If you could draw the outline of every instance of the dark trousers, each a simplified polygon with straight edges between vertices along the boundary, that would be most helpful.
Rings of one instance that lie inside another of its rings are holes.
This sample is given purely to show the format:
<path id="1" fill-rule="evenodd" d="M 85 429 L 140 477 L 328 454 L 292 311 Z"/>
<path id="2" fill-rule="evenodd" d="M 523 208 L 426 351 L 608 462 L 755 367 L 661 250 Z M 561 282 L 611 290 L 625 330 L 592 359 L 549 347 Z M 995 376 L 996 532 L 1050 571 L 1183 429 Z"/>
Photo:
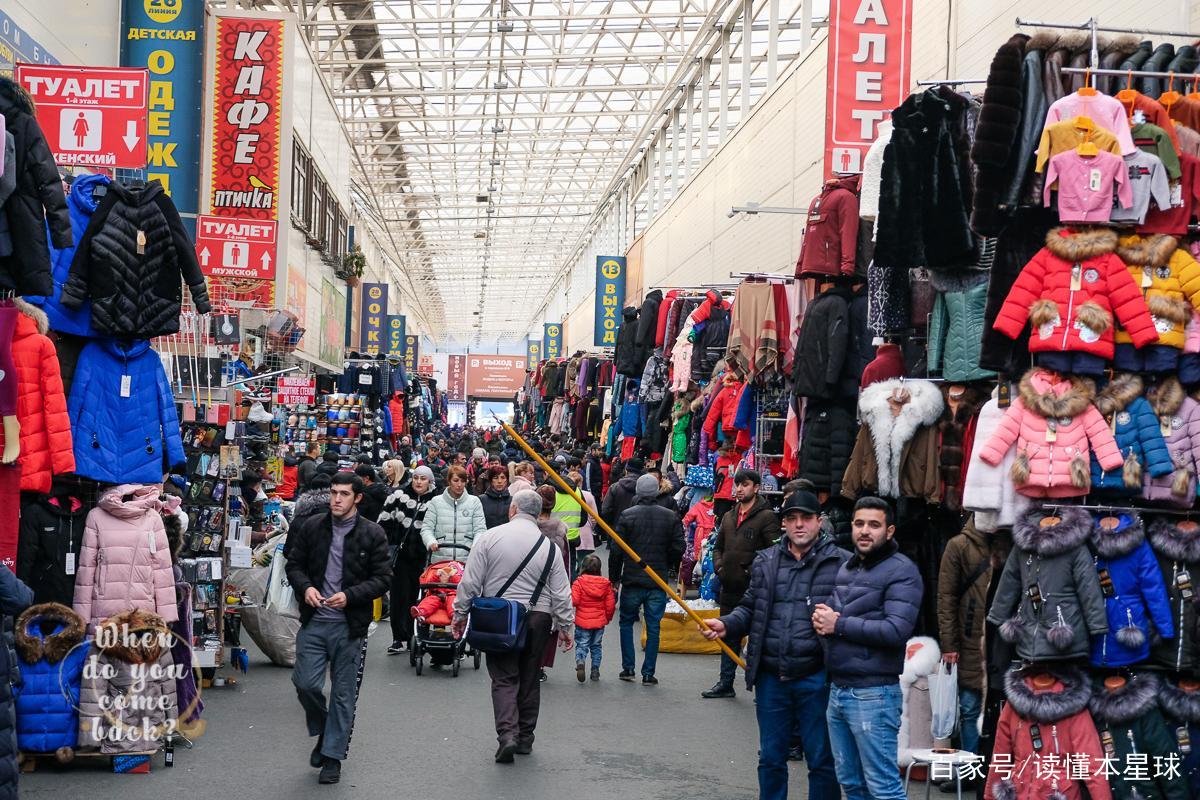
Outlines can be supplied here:
<path id="1" fill-rule="evenodd" d="M 487 654 L 487 668 L 492 684 L 491 692 L 495 724 L 498 740 L 501 744 L 513 742 L 532 743 L 540 709 L 540 690 L 539 671 L 545 649 L 551 635 L 552 617 L 544 612 L 532 611 L 528 613 L 525 645 L 520 651 L 506 654 Z"/>
<path id="2" fill-rule="evenodd" d="M 800 733 L 808 769 L 808 797 L 812 800 L 836 800 L 840 797 L 825 717 L 829 694 L 825 673 L 821 672 L 803 679 L 784 681 L 774 674 L 760 673 L 755 680 L 756 703 L 755 707 L 760 736 L 760 750 L 758 772 L 761 800 L 786 800 L 788 793 L 788 750 L 795 731 Z"/>
<path id="3" fill-rule="evenodd" d="M 309 736 L 323 736 L 321 755 L 341 761 L 345 759 L 354 720 L 358 685 L 358 673 L 362 651 L 362 638 L 350 638 L 346 622 L 313 620 L 301 627 L 296 638 L 296 655 L 292 679 L 305 714 Z M 329 676 L 330 690 L 328 703 L 324 692 L 327 672 Z"/>
<path id="4" fill-rule="evenodd" d="M 719 684 L 723 686 L 733 687 L 735 682 L 737 666 L 736 662 L 722 649 L 720 656 L 720 661 Z M 736 604 L 731 604 L 727 605 L 722 603 L 720 606 L 720 614 L 723 616 L 730 614 L 736 606 Z M 729 646 L 736 651 L 740 646 L 740 642 L 729 641 Z"/>
<path id="5" fill-rule="evenodd" d="M 421 564 L 399 559 L 394 565 L 390 594 L 390 622 L 393 641 L 410 641 L 414 631 L 414 622 L 410 609 L 416 602 L 419 590 L 418 578 L 422 570 Z"/>

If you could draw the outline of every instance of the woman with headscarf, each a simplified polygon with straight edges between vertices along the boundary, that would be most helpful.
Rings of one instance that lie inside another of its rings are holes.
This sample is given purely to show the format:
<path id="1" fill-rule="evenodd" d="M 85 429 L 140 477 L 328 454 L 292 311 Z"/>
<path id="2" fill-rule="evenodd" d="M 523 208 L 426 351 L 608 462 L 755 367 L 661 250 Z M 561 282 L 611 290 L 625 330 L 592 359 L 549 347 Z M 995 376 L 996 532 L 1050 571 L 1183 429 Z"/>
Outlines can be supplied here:
<path id="1" fill-rule="evenodd" d="M 418 580 L 427 560 L 427 552 L 421 538 L 421 531 L 428 503 L 437 495 L 433 471 L 427 466 L 421 466 L 411 471 L 411 480 L 407 486 L 396 488 L 386 499 L 378 520 L 388 537 L 389 547 L 393 553 L 393 572 L 390 596 L 390 618 L 393 640 L 387 651 L 390 656 L 404 652 L 413 635 L 413 618 L 407 611 L 416 601 L 419 589 Z"/>

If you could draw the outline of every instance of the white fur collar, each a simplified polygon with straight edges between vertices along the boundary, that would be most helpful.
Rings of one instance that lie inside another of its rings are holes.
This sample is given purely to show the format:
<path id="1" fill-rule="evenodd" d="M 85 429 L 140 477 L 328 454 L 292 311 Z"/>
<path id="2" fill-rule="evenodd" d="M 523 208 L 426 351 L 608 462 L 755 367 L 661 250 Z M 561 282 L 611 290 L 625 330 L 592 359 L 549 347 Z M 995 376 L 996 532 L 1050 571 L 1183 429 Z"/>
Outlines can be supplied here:
<path id="1" fill-rule="evenodd" d="M 870 430 L 878 468 L 878 489 L 881 496 L 898 497 L 900 493 L 899 479 L 900 463 L 905 445 L 913 438 L 918 428 L 934 424 L 941 416 L 945 402 L 937 386 L 929 381 L 892 379 L 871 384 L 859 394 L 859 415 Z M 911 398 L 902 408 L 899 416 L 893 417 L 888 399 L 895 390 L 906 390 Z"/>

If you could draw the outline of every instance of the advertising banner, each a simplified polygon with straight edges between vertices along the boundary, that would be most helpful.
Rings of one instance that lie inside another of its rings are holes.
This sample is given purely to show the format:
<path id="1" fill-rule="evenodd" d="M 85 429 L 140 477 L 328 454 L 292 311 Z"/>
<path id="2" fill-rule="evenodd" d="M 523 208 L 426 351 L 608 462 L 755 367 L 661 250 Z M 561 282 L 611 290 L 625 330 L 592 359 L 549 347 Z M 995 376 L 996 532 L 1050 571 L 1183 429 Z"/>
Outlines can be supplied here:
<path id="1" fill-rule="evenodd" d="M 345 315 L 346 299 L 336 285 L 326 279 L 322 279 L 322 289 L 321 300 L 318 357 L 322 362 L 340 367 L 343 361 L 344 351 L 342 334 Z"/>
<path id="2" fill-rule="evenodd" d="M 143 68 L 102 68 L 17 64 L 15 79 L 27 90 L 36 107 L 38 122 L 58 163 L 72 166 L 141 169 L 148 163 L 146 142 L 149 72 Z"/>
<path id="3" fill-rule="evenodd" d="M 0 73 L 6 77 L 12 77 L 15 63 L 50 64 L 61 63 L 7 14 L 0 10 Z"/>
<path id="4" fill-rule="evenodd" d="M 543 358 L 548 359 L 556 359 L 561 357 L 563 348 L 563 327 L 561 323 L 544 323 L 543 346 Z"/>
<path id="5" fill-rule="evenodd" d="M 911 66 L 912 0 L 831 0 L 829 23 L 826 114 L 825 175 L 862 172 L 863 155 L 877 136 L 877 125 L 908 96 Z"/>
<path id="6" fill-rule="evenodd" d="M 360 348 L 368 354 L 373 356 L 383 352 L 388 300 L 388 285 L 381 283 L 362 283 L 361 287 L 360 318 Z"/>
<path id="7" fill-rule="evenodd" d="M 523 385 L 525 376 L 526 358 L 519 356 L 468 354 L 466 358 L 466 389 L 467 397 L 474 399 L 512 400 L 514 395 Z"/>
<path id="8" fill-rule="evenodd" d="M 532 365 L 540 362 L 542 353 L 542 341 L 530 337 L 527 341 L 527 363 Z"/>
<path id="9" fill-rule="evenodd" d="M 274 402 L 288 405 L 309 404 L 315 403 L 316 395 L 316 379 L 312 378 L 289 376 L 280 376 L 277 380 Z"/>
<path id="10" fill-rule="evenodd" d="M 403 338 L 404 346 L 402 354 L 406 372 L 410 376 L 417 374 L 417 369 L 419 360 L 420 338 L 418 335 L 405 333 Z"/>
<path id="11" fill-rule="evenodd" d="M 147 180 L 158 180 L 173 200 L 190 233 L 193 226 L 191 219 L 199 210 L 202 129 L 205 0 L 124 0 L 122 18 L 121 66 L 148 68 L 150 73 Z"/>
<path id="12" fill-rule="evenodd" d="M 404 346 L 406 328 L 406 315 L 388 315 L 387 320 L 387 355 L 403 356 Z"/>
<path id="13" fill-rule="evenodd" d="M 466 400 L 466 362 L 467 356 L 460 354 L 450 354 L 448 358 L 448 369 L 446 389 L 448 402 L 462 402 Z"/>
<path id="14" fill-rule="evenodd" d="M 227 218 L 202 215 L 197 218 L 196 242 L 195 247 L 202 272 L 209 276 L 274 280 L 277 225 L 275 221 Z"/>
<path id="15" fill-rule="evenodd" d="M 626 269 L 626 259 L 622 256 L 596 256 L 596 269 L 594 345 L 604 347 L 615 347 L 618 328 L 622 318 L 621 314 L 625 295 Z"/>

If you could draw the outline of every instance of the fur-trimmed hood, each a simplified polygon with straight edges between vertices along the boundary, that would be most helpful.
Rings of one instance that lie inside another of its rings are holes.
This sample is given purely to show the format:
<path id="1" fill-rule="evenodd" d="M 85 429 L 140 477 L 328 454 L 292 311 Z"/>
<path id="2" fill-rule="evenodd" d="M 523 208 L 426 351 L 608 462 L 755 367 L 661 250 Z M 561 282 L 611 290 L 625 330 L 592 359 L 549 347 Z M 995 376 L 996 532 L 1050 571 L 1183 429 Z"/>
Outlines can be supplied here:
<path id="1" fill-rule="evenodd" d="M 1048 51 L 1054 48 L 1060 36 L 1058 32 L 1050 30 L 1037 30 L 1033 35 L 1029 37 L 1025 47 L 1026 52 L 1034 50 L 1039 50 Z"/>
<path id="2" fill-rule="evenodd" d="M 920 678 L 933 674 L 937 669 L 941 659 L 941 651 L 936 640 L 929 637 L 913 637 L 906 643 L 906 656 L 900 680 L 901 686 L 911 686 Z M 907 656 L 907 649 L 917 644 L 921 645 L 911 657 Z"/>
<path id="3" fill-rule="evenodd" d="M 44 660 L 49 664 L 58 664 L 78 645 L 84 640 L 86 625 L 82 617 L 70 608 L 58 603 L 51 602 L 30 606 L 17 617 L 14 633 L 16 652 L 27 665 Z"/>
<path id="4" fill-rule="evenodd" d="M 1160 417 L 1171 416 L 1178 411 L 1187 395 L 1184 389 L 1177 378 L 1169 375 L 1156 385 L 1148 388 L 1145 395 L 1155 414 Z"/>
<path id="5" fill-rule="evenodd" d="M 1086 709 L 1093 690 L 1088 675 L 1081 669 L 1069 664 L 1042 664 L 1008 671 L 1005 675 L 1004 682 L 1007 699 L 1015 712 L 1022 718 L 1045 724 L 1055 723 Z M 1056 679 L 1053 688 L 1043 691 L 1032 687 L 1032 677 L 1039 674 L 1050 674 Z"/>
<path id="6" fill-rule="evenodd" d="M 1055 256 L 1069 262 L 1079 262 L 1114 252 L 1118 244 L 1118 236 L 1114 231 L 1100 228 L 1093 228 L 1076 230 L 1068 227 L 1058 227 L 1050 230 L 1046 235 L 1045 246 Z"/>
<path id="7" fill-rule="evenodd" d="M 1187 692 L 1180 688 L 1175 680 L 1168 679 L 1161 681 L 1158 696 L 1160 707 L 1164 714 L 1172 719 L 1189 723 L 1200 723 L 1200 691 Z"/>
<path id="8" fill-rule="evenodd" d="M 1076 376 L 1071 376 L 1065 379 L 1055 379 L 1052 372 L 1040 368 L 1035 368 L 1028 371 L 1022 378 L 1019 384 L 1019 395 L 1026 408 L 1044 418 L 1073 418 L 1085 412 L 1091 403 L 1094 396 L 1094 386 L 1086 379 Z"/>
<path id="9" fill-rule="evenodd" d="M 12 79 L 0 77 L 0 110 L 11 108 L 31 115 L 35 115 L 35 106 L 33 100 L 24 87 Z"/>
<path id="10" fill-rule="evenodd" d="M 1132 552 L 1145 541 L 1145 530 L 1141 519 L 1136 513 L 1122 513 L 1117 516 L 1119 523 L 1116 529 L 1106 530 L 1096 520 L 1091 529 L 1091 544 L 1096 553 L 1107 559 L 1119 558 Z"/>
<path id="11" fill-rule="evenodd" d="M 1117 373 L 1099 392 L 1094 395 L 1093 403 L 1101 414 L 1107 418 L 1123 410 L 1131 403 L 1144 394 L 1144 384 L 1140 376 L 1133 373 Z"/>
<path id="12" fill-rule="evenodd" d="M 876 382 L 861 391 L 859 401 L 859 415 L 870 431 L 878 468 L 878 490 L 882 496 L 899 496 L 899 471 L 905 445 L 911 441 L 919 428 L 932 425 L 940 419 L 944 406 L 942 394 L 936 385 L 928 381 L 895 379 Z M 895 392 L 907 393 L 907 401 L 902 406 L 898 416 L 893 416 L 889 400 Z"/>
<path id="13" fill-rule="evenodd" d="M 294 519 L 316 513 L 329 508 L 330 496 L 330 489 L 317 489 L 304 492 L 296 499 L 293 514 Z"/>
<path id="14" fill-rule="evenodd" d="M 1099 723 L 1114 725 L 1120 725 L 1133 721 L 1153 708 L 1156 704 L 1160 686 L 1159 678 L 1151 672 L 1138 672 L 1127 676 L 1125 684 L 1116 690 L 1109 690 L 1103 683 L 1104 677 L 1097 677 L 1091 697 L 1088 702 L 1089 710 Z"/>
<path id="15" fill-rule="evenodd" d="M 1070 551 L 1083 544 L 1091 536 L 1092 518 L 1085 510 L 1069 507 L 1062 507 L 1052 512 L 1036 509 L 1028 512 L 1017 519 L 1013 528 L 1013 541 L 1016 546 L 1025 552 L 1034 552 L 1041 557 L 1053 557 Z M 1042 526 L 1042 520 L 1057 516 L 1059 522 Z"/>
<path id="16" fill-rule="evenodd" d="M 28 302 L 22 298 L 19 297 L 14 300 L 14 304 L 20 313 L 29 318 L 36 325 L 36 332 L 42 335 L 47 335 L 50 329 L 49 320 L 45 312 L 39 307 Z"/>
<path id="17" fill-rule="evenodd" d="M 1148 533 L 1149 540 L 1153 549 L 1157 552 L 1175 561 L 1188 562 L 1200 561 L 1200 531 L 1190 533 L 1182 531 L 1173 523 L 1166 518 L 1160 518 L 1151 523 Z"/>
<path id="18" fill-rule="evenodd" d="M 156 614 L 138 609 L 132 609 L 109 617 L 97 627 L 96 638 L 97 643 L 103 642 L 103 646 L 96 646 L 109 657 L 130 664 L 140 663 L 147 664 L 156 662 L 165 650 L 170 650 L 170 634 L 164 619 Z"/>
<path id="19" fill-rule="evenodd" d="M 1155 267 L 1167 265 L 1178 246 L 1178 241 L 1174 237 L 1164 234 L 1152 234 L 1147 236 L 1131 235 L 1120 238 L 1116 251 L 1119 257 L 1129 266 L 1148 266 Z"/>

